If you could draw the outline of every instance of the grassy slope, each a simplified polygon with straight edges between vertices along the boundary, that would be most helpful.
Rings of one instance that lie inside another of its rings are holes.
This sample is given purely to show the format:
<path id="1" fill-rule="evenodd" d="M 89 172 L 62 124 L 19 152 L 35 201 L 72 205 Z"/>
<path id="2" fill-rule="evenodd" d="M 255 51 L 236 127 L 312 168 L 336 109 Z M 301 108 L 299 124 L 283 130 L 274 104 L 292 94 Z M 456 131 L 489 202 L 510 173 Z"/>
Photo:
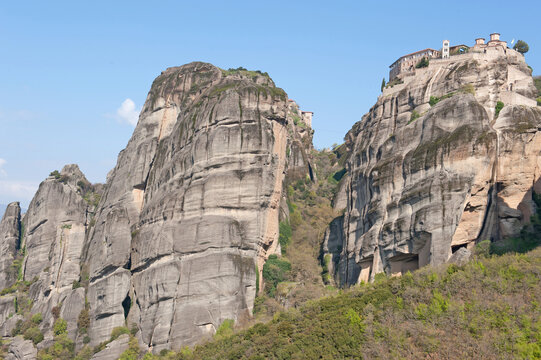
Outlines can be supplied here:
<path id="1" fill-rule="evenodd" d="M 308 303 L 300 308 L 276 314 L 273 320 L 265 324 L 261 323 L 233 335 L 215 340 L 195 348 L 192 354 L 171 354 L 160 358 L 195 359 L 295 359 L 318 358 L 330 359 L 349 358 L 404 358 L 408 359 L 475 358 L 495 359 L 510 358 L 541 359 L 541 247 L 526 254 L 510 254 L 488 258 L 480 257 L 462 267 L 453 265 L 434 268 L 428 267 L 399 278 L 382 279 L 373 284 L 361 285 L 335 295 Z"/>
<path id="2" fill-rule="evenodd" d="M 254 311 L 255 315 L 255 322 L 270 321 L 275 313 L 290 307 L 298 307 L 307 301 L 319 298 L 335 291 L 324 286 L 322 279 L 322 270 L 319 260 L 321 244 L 326 230 L 330 221 L 338 215 L 332 210 L 331 201 L 339 183 L 331 176 L 342 168 L 333 152 L 318 152 L 314 151 L 312 155 L 314 160 L 318 180 L 315 184 L 308 179 L 292 180 L 287 180 L 288 203 L 290 210 L 290 222 L 284 221 L 281 225 L 281 236 L 283 228 L 290 228 L 290 235 L 286 246 L 282 246 L 283 254 L 282 260 L 277 263 L 284 261 L 290 263 L 291 270 L 283 272 L 274 267 L 274 273 L 278 272 L 274 278 L 280 278 L 281 282 L 274 286 L 272 279 L 266 277 L 267 272 L 263 269 L 265 280 L 265 286 L 264 293 L 257 297 Z"/>

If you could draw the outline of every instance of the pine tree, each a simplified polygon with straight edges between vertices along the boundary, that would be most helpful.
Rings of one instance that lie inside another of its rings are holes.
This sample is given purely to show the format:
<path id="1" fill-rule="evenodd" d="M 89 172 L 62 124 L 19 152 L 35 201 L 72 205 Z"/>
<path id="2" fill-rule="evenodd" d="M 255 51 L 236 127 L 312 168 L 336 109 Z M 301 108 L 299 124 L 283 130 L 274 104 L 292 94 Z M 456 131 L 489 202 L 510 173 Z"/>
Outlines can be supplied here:
<path id="1" fill-rule="evenodd" d="M 522 40 L 518 40 L 515 44 L 513 48 L 515 50 L 523 54 L 527 53 L 529 50 L 529 46 L 526 42 Z"/>

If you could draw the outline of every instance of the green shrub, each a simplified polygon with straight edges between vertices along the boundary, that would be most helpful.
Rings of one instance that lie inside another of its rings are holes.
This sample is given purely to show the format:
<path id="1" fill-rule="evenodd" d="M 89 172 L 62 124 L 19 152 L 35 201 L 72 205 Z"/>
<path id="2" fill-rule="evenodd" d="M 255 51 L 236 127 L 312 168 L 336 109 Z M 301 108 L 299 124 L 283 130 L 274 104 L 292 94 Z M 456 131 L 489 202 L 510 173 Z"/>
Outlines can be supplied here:
<path id="1" fill-rule="evenodd" d="M 283 254 L 285 254 L 287 247 L 289 244 L 291 239 L 292 231 L 290 224 L 286 221 L 283 221 L 279 223 L 279 241 L 281 248 L 282 255 Z"/>
<path id="2" fill-rule="evenodd" d="M 136 323 L 132 323 L 130 329 L 130 334 L 133 336 L 135 336 L 139 330 L 139 329 Z"/>
<path id="3" fill-rule="evenodd" d="M 38 344 L 39 343 L 44 339 L 44 335 L 42 334 L 40 330 L 37 326 L 34 326 L 29 328 L 24 332 L 23 336 L 25 340 L 31 340 L 34 344 Z"/>
<path id="4" fill-rule="evenodd" d="M 350 308 L 346 311 L 345 317 L 349 320 L 349 322 L 350 326 L 362 332 L 364 331 L 364 327 L 362 318 L 361 317 L 354 309 Z"/>
<path id="5" fill-rule="evenodd" d="M 429 105 L 432 106 L 436 105 L 440 100 L 440 98 L 434 96 L 430 96 Z"/>
<path id="6" fill-rule="evenodd" d="M 386 86 L 385 87 L 385 88 L 390 87 L 392 88 L 393 87 L 396 85 L 402 84 L 403 82 L 403 80 L 399 78 L 395 78 L 394 80 L 388 82 Z"/>
<path id="7" fill-rule="evenodd" d="M 326 254 L 323 259 L 322 273 L 322 277 L 325 284 L 329 284 L 330 282 L 329 266 L 332 259 L 332 255 L 328 254 Z"/>
<path id="8" fill-rule="evenodd" d="M 292 112 L 290 112 L 290 116 L 293 120 L 294 124 L 298 126 L 301 124 L 301 118 L 296 114 Z"/>
<path id="9" fill-rule="evenodd" d="M 74 280 L 72 284 L 72 289 L 76 289 L 81 287 L 82 286 L 80 282 L 76 280 Z"/>
<path id="10" fill-rule="evenodd" d="M 67 323 L 64 319 L 60 318 L 58 318 L 55 322 L 53 327 L 53 331 L 55 335 L 59 335 L 64 334 L 67 332 Z"/>
<path id="11" fill-rule="evenodd" d="M 499 101 L 498 101 L 495 108 L 495 118 L 497 118 L 498 117 L 500 112 L 503 108 L 505 106 L 503 102 Z"/>
<path id="12" fill-rule="evenodd" d="M 56 170 L 52 171 L 49 175 L 49 176 L 53 176 L 56 179 L 60 179 L 61 176 L 58 170 Z"/>
<path id="13" fill-rule="evenodd" d="M 78 316 L 77 324 L 78 328 L 80 334 L 85 334 L 90 325 L 90 318 L 88 309 L 84 308 L 86 309 L 81 310 L 80 314 Z"/>
<path id="14" fill-rule="evenodd" d="M 490 240 L 484 240 L 475 245 L 475 254 L 480 255 L 478 256 L 489 257 L 490 255 L 490 250 L 491 244 Z"/>
<path id="15" fill-rule="evenodd" d="M 43 349 L 38 352 L 38 360 L 70 360 L 76 358 L 74 353 L 75 345 L 73 341 L 68 337 L 66 333 L 62 333 L 62 334 L 55 336 L 53 345 L 48 348 Z"/>
<path id="16" fill-rule="evenodd" d="M 429 59 L 427 57 L 423 57 L 416 65 L 415 67 L 417 68 L 421 68 L 428 67 L 429 65 Z"/>
<path id="17" fill-rule="evenodd" d="M 291 269 L 291 263 L 284 259 L 279 259 L 276 254 L 271 254 L 263 267 L 262 273 L 266 283 L 266 290 L 269 296 L 273 297 L 275 293 L 277 284 L 281 282 L 286 280 L 286 275 Z"/>
<path id="18" fill-rule="evenodd" d="M 35 313 L 31 318 L 31 322 L 37 325 L 41 323 L 43 319 L 41 313 Z"/>
<path id="19" fill-rule="evenodd" d="M 17 321 L 13 329 L 12 328 L 11 336 L 14 337 L 20 334 L 24 333 L 29 326 L 25 326 L 25 322 L 22 321 L 24 320 L 17 320 Z"/>
<path id="20" fill-rule="evenodd" d="M 293 228 L 295 228 L 299 227 L 302 223 L 303 221 L 300 212 L 296 211 L 290 213 L 290 223 Z"/>
<path id="21" fill-rule="evenodd" d="M 119 360 L 136 360 L 138 359 L 139 351 L 139 346 L 138 341 L 135 337 L 131 336 L 129 341 L 128 348 L 123 352 L 119 358 Z"/>
<path id="22" fill-rule="evenodd" d="M 382 272 L 375 274 L 374 278 L 374 282 L 379 282 L 387 280 L 388 278 L 385 272 Z"/>
<path id="23" fill-rule="evenodd" d="M 408 124 L 411 123 L 417 119 L 421 116 L 417 111 L 413 110 L 411 113 L 409 122 L 408 123 Z"/>
<path id="24" fill-rule="evenodd" d="M 84 346 L 77 354 L 74 360 L 90 360 L 94 354 L 93 349 L 89 346 Z"/>
<path id="25" fill-rule="evenodd" d="M 73 354 L 75 346 L 74 342 L 68 337 L 67 333 L 63 333 L 57 336 L 56 336 L 54 341 L 53 348 L 53 355 L 57 355 L 57 357 L 62 358 L 66 358 L 67 355 Z M 71 355 L 70 359 L 74 357 Z"/>
<path id="26" fill-rule="evenodd" d="M 130 334 L 130 330 L 127 327 L 123 326 L 119 326 L 121 327 L 116 327 L 112 330 L 110 338 L 110 341 L 114 341 L 115 340 L 119 337 L 124 334 Z"/>
<path id="27" fill-rule="evenodd" d="M 215 336 L 216 339 L 227 337 L 233 334 L 234 322 L 234 320 L 230 319 L 225 319 L 220 325 L 216 331 Z"/>
<path id="28" fill-rule="evenodd" d="M 185 346 L 181 348 L 180 353 L 183 357 L 184 358 L 190 358 L 193 354 L 193 352 L 191 348 L 187 346 Z"/>

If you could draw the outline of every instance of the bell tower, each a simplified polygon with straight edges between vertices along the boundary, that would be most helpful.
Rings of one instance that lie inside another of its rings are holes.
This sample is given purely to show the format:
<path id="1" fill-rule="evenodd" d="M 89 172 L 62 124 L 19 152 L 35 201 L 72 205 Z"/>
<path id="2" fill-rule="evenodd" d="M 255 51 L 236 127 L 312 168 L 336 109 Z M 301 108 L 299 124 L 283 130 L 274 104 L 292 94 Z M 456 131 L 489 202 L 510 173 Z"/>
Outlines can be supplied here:
<path id="1" fill-rule="evenodd" d="M 442 50 L 442 59 L 446 59 L 450 58 L 449 48 L 449 44 L 450 44 L 449 40 L 445 40 L 443 41 Z"/>

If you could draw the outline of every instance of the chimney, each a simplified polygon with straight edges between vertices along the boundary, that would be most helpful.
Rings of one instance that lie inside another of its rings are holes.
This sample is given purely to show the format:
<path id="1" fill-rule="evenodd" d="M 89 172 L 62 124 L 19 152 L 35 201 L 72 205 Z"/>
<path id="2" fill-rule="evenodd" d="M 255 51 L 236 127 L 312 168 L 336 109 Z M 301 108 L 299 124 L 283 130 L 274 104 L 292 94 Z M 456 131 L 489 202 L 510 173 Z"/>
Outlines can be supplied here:
<path id="1" fill-rule="evenodd" d="M 499 41 L 500 39 L 500 34 L 498 33 L 494 33 L 490 34 L 490 40 L 493 41 Z"/>
<path id="2" fill-rule="evenodd" d="M 476 45 L 483 45 L 485 43 L 485 39 L 483 38 L 477 38 L 476 40 L 475 38 Z"/>

